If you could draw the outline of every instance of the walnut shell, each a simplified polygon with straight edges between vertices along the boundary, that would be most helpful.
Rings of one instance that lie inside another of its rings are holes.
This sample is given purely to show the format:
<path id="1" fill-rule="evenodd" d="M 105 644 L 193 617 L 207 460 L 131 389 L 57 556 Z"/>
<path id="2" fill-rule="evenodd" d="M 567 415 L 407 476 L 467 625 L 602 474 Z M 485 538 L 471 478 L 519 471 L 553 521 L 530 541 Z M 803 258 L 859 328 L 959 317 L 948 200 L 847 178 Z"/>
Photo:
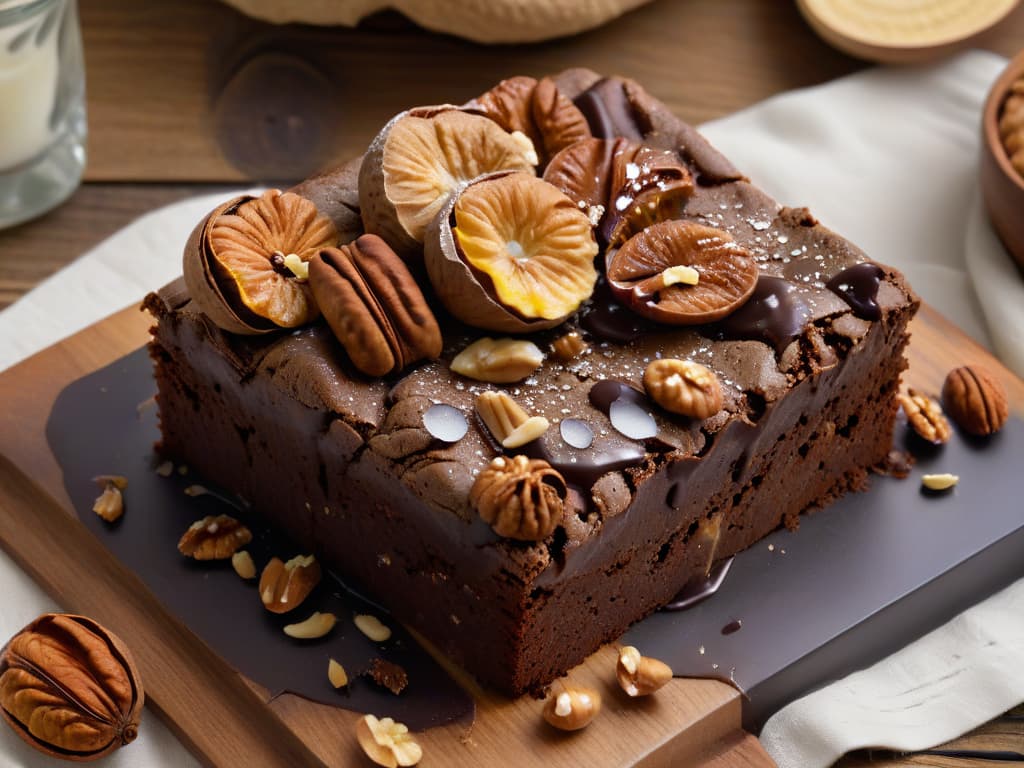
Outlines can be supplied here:
<path id="1" fill-rule="evenodd" d="M 44 614 L 31 623 L 11 639 L 0 652 L 0 713 L 22 739 L 45 754 L 75 761 L 90 761 L 104 756 L 135 739 L 144 702 L 144 693 L 139 673 L 125 644 L 115 635 L 92 619 L 68 614 Z"/>
<path id="2" fill-rule="evenodd" d="M 319 313 L 307 284 L 284 266 L 286 255 L 295 254 L 305 263 L 322 248 L 337 244 L 338 234 L 332 222 L 320 214 L 314 204 L 298 194 L 269 190 L 259 197 L 241 196 L 228 201 L 214 210 L 193 229 L 183 253 L 183 272 L 190 296 L 202 312 L 220 328 L 233 333 L 247 335 L 263 334 L 282 328 L 295 328 L 316 319 Z"/>
<path id="3" fill-rule="evenodd" d="M 538 158 L 532 144 L 525 135 L 507 132 L 488 117 L 463 111 L 451 104 L 407 110 L 392 118 L 373 141 L 364 157 L 359 174 L 359 200 L 365 231 L 380 236 L 402 257 L 416 263 L 430 221 L 459 188 L 480 175 L 503 170 L 520 170 L 532 173 Z"/>
<path id="4" fill-rule="evenodd" d="M 564 195 L 545 181 L 524 173 L 499 173 L 477 179 L 456 195 L 439 212 L 428 229 L 424 254 L 427 271 L 438 297 L 452 315 L 471 326 L 509 333 L 525 333 L 553 327 L 564 321 L 591 295 L 597 274 L 592 262 L 598 251 L 588 217 Z"/>

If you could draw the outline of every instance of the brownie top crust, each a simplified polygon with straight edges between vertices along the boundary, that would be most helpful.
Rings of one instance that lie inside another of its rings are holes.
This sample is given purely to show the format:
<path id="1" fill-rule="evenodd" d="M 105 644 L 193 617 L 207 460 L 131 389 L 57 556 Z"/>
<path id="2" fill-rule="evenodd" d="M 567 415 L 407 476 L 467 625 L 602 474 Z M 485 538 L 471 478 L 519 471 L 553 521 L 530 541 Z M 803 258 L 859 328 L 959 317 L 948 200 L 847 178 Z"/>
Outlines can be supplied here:
<path id="1" fill-rule="evenodd" d="M 393 475 L 429 507 L 452 520 L 446 526 L 481 547 L 496 547 L 524 580 L 553 563 L 551 539 L 534 543 L 502 539 L 481 520 L 469 501 L 474 479 L 503 450 L 475 414 L 476 397 L 486 390 L 504 390 L 530 414 L 547 418 L 550 428 L 518 452 L 548 461 L 565 479 L 569 490 L 558 550 L 575 549 L 598 537 L 606 521 L 623 513 L 646 480 L 666 466 L 707 456 L 731 423 L 753 424 L 796 385 L 842 363 L 873 326 L 916 306 L 916 299 L 899 272 L 872 261 L 857 247 L 820 224 L 806 208 L 784 208 L 754 186 L 696 132 L 630 80 L 600 77 L 586 70 L 569 70 L 555 79 L 560 91 L 576 103 L 596 137 L 626 137 L 677 153 L 697 182 L 682 211 L 683 218 L 726 232 L 753 256 L 759 273 L 753 295 L 736 311 L 719 321 L 691 327 L 660 326 L 617 303 L 603 277 L 582 309 L 558 326 L 528 336 L 545 353 L 565 334 L 578 331 L 587 349 L 566 362 L 549 353 L 541 367 L 520 383 L 499 385 L 475 381 L 451 371 L 453 357 L 485 333 L 456 321 L 427 293 L 443 336 L 443 351 L 438 359 L 416 364 L 399 373 L 377 378 L 361 374 L 322 320 L 293 331 L 261 336 L 242 336 L 224 332 L 199 311 L 180 280 L 149 296 L 145 305 L 164 325 L 191 324 L 198 340 L 186 350 L 190 356 L 219 356 L 236 370 L 242 389 L 259 379 L 324 417 L 324 431 L 337 430 L 352 444 L 352 462 L 376 461 L 392 467 Z M 722 408 L 704 420 L 670 414 L 645 396 L 642 378 L 647 364 L 659 358 L 689 359 L 710 369 L 722 385 Z M 333 220 L 343 240 L 360 235 L 356 161 L 294 188 Z M 460 439 L 445 443 L 425 423 L 425 416 L 437 403 L 459 409 L 468 428 Z M 623 401 L 637 408 L 612 408 Z"/>

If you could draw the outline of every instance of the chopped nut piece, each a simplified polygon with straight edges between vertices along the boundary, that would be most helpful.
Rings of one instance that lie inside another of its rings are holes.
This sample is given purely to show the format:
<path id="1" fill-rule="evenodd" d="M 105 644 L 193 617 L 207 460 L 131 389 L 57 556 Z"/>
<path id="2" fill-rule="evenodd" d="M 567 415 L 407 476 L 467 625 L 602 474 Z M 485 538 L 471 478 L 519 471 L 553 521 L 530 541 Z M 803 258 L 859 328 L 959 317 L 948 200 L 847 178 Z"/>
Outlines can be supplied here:
<path id="1" fill-rule="evenodd" d="M 286 625 L 283 630 L 286 635 L 299 639 L 314 639 L 322 637 L 329 633 L 336 623 L 335 614 L 316 612 L 300 623 Z"/>
<path id="2" fill-rule="evenodd" d="M 568 490 L 561 475 L 546 461 L 519 455 L 511 458 L 498 456 L 479 474 L 470 491 L 470 502 L 484 521 L 490 524 L 499 535 L 524 541 L 539 541 L 550 535 L 561 521 Z"/>
<path id="3" fill-rule="evenodd" d="M 646 391 L 660 406 L 672 412 L 698 419 L 705 419 L 719 412 L 722 407 L 722 392 L 717 378 L 714 373 L 705 367 L 694 362 L 675 359 L 661 359 L 651 362 L 646 368 L 643 379 Z"/>
<path id="4" fill-rule="evenodd" d="M 168 460 L 163 462 L 155 468 L 155 472 L 160 476 L 165 478 L 170 476 L 172 474 L 174 467 L 172 462 Z"/>
<path id="5" fill-rule="evenodd" d="M 416 765 L 422 758 L 422 749 L 409 732 L 407 726 L 390 718 L 383 718 L 379 720 L 373 715 L 367 714 L 358 720 L 356 726 L 357 739 L 365 754 L 375 763 L 386 768 L 405 768 Z"/>
<path id="6" fill-rule="evenodd" d="M 676 284 L 697 285 L 699 281 L 699 272 L 691 267 L 683 265 L 666 268 L 662 273 L 662 279 L 663 287 L 669 287 Z"/>
<path id="7" fill-rule="evenodd" d="M 248 580 L 256 577 L 256 566 L 249 552 L 245 550 L 241 550 L 232 555 L 232 564 L 234 571 L 243 579 Z"/>
<path id="8" fill-rule="evenodd" d="M 952 488 L 958 483 L 959 479 L 958 475 L 948 474 L 926 474 L 922 476 L 922 485 L 929 490 L 936 491 L 944 491 Z"/>
<path id="9" fill-rule="evenodd" d="M 942 401 L 951 418 L 963 429 L 972 435 L 985 436 L 998 432 L 1008 419 L 1009 411 L 1006 393 L 1001 383 L 982 366 L 963 366 L 950 371 L 945 380 L 942 392 Z"/>
<path id="10" fill-rule="evenodd" d="M 921 438 L 935 444 L 942 444 L 947 443 L 951 435 L 951 429 L 937 401 L 910 388 L 906 395 L 900 394 L 899 399 L 911 427 Z"/>
<path id="11" fill-rule="evenodd" d="M 319 564 L 313 555 L 295 557 L 284 563 L 276 556 L 268 562 L 261 575 L 259 589 L 262 602 L 267 609 L 274 613 L 285 613 L 299 606 L 319 583 L 322 575 Z"/>
<path id="12" fill-rule="evenodd" d="M 95 501 L 92 510 L 101 518 L 109 523 L 113 523 L 123 515 L 124 505 L 122 491 L 127 485 L 126 478 L 119 476 L 100 476 L 93 479 L 104 489 Z"/>
<path id="13" fill-rule="evenodd" d="M 563 362 L 569 362 L 584 353 L 588 348 L 582 336 L 578 332 L 574 331 L 561 336 L 552 343 L 552 348 L 556 357 Z"/>
<path id="14" fill-rule="evenodd" d="M 539 438 L 550 427 L 547 418 L 539 416 L 530 417 L 506 392 L 487 391 L 478 396 L 476 406 L 478 414 L 497 442 L 507 449 L 517 448 Z"/>
<path id="15" fill-rule="evenodd" d="M 354 622 L 359 630 L 370 639 L 375 642 L 381 643 L 387 641 L 391 636 L 391 630 L 381 622 L 375 616 L 367 614 L 359 614 L 354 617 Z"/>
<path id="16" fill-rule="evenodd" d="M 337 689 L 348 686 L 349 682 L 347 673 L 342 665 L 334 659 L 330 657 L 328 668 L 328 678 L 332 686 Z"/>
<path id="17" fill-rule="evenodd" d="M 224 559 L 231 557 L 238 549 L 253 540 L 251 531 L 237 520 L 227 515 L 209 516 L 193 523 L 180 539 L 178 549 L 183 555 L 190 556 L 197 560 Z"/>
<path id="18" fill-rule="evenodd" d="M 370 666 L 366 673 L 377 685 L 385 688 L 395 695 L 399 695 L 408 684 L 408 675 L 405 669 L 399 665 L 376 657 L 371 662 Z"/>
<path id="19" fill-rule="evenodd" d="M 572 731 L 584 728 L 594 719 L 600 711 L 601 705 L 601 698 L 598 692 L 588 688 L 567 686 L 563 691 L 549 698 L 545 703 L 542 713 L 544 720 L 556 728 L 566 731 Z"/>
<path id="20" fill-rule="evenodd" d="M 309 263 L 303 260 L 295 254 L 289 254 L 283 257 L 283 265 L 300 281 L 308 280 L 309 272 Z"/>
<path id="21" fill-rule="evenodd" d="M 458 354 L 451 362 L 451 370 L 472 379 L 493 383 L 512 383 L 526 378 L 542 365 L 544 358 L 542 351 L 532 342 L 520 339 L 483 337 L 469 345 Z"/>
<path id="22" fill-rule="evenodd" d="M 642 656 L 634 646 L 625 646 L 620 649 L 616 670 L 617 679 L 623 690 L 631 697 L 647 696 L 664 686 L 673 676 L 671 668 L 662 661 L 652 658 Z"/>

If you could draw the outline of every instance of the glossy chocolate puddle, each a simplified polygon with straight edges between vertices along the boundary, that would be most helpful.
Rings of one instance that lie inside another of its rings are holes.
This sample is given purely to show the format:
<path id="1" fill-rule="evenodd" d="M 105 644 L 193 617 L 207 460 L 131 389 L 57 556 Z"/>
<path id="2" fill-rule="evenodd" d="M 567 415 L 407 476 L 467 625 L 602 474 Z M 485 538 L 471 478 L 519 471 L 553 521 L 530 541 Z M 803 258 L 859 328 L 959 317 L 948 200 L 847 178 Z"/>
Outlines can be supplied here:
<path id="1" fill-rule="evenodd" d="M 81 522 L 127 567 L 136 573 L 168 610 L 240 672 L 275 695 L 286 692 L 349 710 L 390 716 L 417 730 L 456 721 L 470 721 L 475 714 L 475 702 L 384 610 L 365 600 L 327 573 L 314 594 L 294 612 L 279 617 L 263 609 L 255 581 L 244 582 L 233 570 L 229 561 L 197 562 L 178 553 L 177 541 L 191 523 L 207 515 L 226 513 L 241 518 L 253 530 L 254 540 L 248 547 L 259 569 L 275 554 L 285 559 L 299 553 L 284 537 L 214 494 L 187 496 L 185 489 L 205 482 L 191 473 L 163 478 L 154 471 L 160 460 L 152 450 L 158 434 L 151 361 L 143 348 L 66 387 L 57 399 L 47 425 L 48 442 L 63 471 L 66 488 Z M 128 477 L 124 517 L 110 526 L 90 510 L 99 490 L 91 478 L 106 473 Z M 354 679 L 376 656 L 400 665 L 408 672 L 409 685 L 398 697 L 364 677 Z M 331 611 L 339 617 L 338 625 L 323 639 L 299 642 L 283 634 L 281 627 L 307 618 L 314 611 Z M 383 644 L 372 643 L 352 624 L 354 614 L 375 614 L 392 629 L 393 637 Z M 350 678 L 349 691 L 333 689 L 327 679 L 328 658 L 342 662 Z"/>
<path id="2" fill-rule="evenodd" d="M 1024 422 L 1014 417 L 994 439 L 979 442 L 955 435 L 947 446 L 917 454 L 918 463 L 907 480 L 875 476 L 868 492 L 847 495 L 822 513 L 803 518 L 798 534 L 780 530 L 736 556 L 716 595 L 681 611 L 656 613 L 630 630 L 621 640 L 669 663 L 678 677 L 720 677 L 745 692 L 744 721 L 755 729 L 780 706 L 807 691 L 880 659 L 1024 574 L 1024 510 L 1019 501 L 1018 457 L 1024 454 Z M 145 350 L 139 350 L 68 386 L 59 396 L 47 426 L 47 436 L 80 519 L 129 568 L 139 575 L 165 606 L 237 669 L 275 694 L 285 691 L 346 709 L 392 716 L 418 729 L 473 717 L 474 701 L 384 611 L 327 579 L 294 617 L 277 617 L 262 609 L 255 584 L 242 582 L 228 563 L 197 563 L 179 555 L 175 543 L 188 525 L 207 514 L 233 513 L 213 495 L 190 497 L 183 490 L 203 481 L 191 475 L 157 476 L 152 445 L 158 436 L 151 365 Z M 397 698 L 364 678 L 356 679 L 349 694 L 332 690 L 325 675 L 329 656 L 343 662 L 351 677 L 378 656 L 401 665 L 409 672 L 410 686 Z M 98 490 L 91 478 L 104 473 L 128 476 L 125 517 L 111 527 L 90 511 Z M 340 624 L 323 640 L 299 643 L 285 636 L 279 628 L 315 610 L 334 611 Z M 248 547 L 260 566 L 273 554 L 290 556 L 298 552 L 265 527 L 252 525 L 256 540 Z M 378 615 L 396 632 L 382 647 L 372 643 L 353 626 L 351 616 L 362 611 Z M 919 487 L 922 472 L 953 472 L 962 478 L 952 493 L 924 496 Z"/>

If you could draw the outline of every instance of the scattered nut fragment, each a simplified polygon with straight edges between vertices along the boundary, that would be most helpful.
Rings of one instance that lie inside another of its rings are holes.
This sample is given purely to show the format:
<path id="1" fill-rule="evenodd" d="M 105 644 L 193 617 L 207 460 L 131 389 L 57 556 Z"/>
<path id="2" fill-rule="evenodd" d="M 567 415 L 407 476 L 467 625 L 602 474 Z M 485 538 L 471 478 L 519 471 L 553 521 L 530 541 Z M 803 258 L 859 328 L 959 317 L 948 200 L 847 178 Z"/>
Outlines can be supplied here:
<path id="1" fill-rule="evenodd" d="M 156 467 L 155 472 L 160 476 L 165 478 L 169 477 L 173 473 L 174 465 L 170 460 L 166 460 Z"/>
<path id="2" fill-rule="evenodd" d="M 965 431 L 975 436 L 987 436 L 999 431 L 1008 419 L 1009 413 L 1007 395 L 1001 383 L 991 373 L 981 366 L 963 366 L 950 371 L 945 380 L 942 391 L 942 401 L 950 417 Z"/>
<path id="3" fill-rule="evenodd" d="M 944 474 L 926 474 L 922 476 L 922 484 L 926 489 L 934 491 L 943 491 L 953 488 L 958 482 L 960 478 L 956 475 L 946 473 Z"/>
<path id="4" fill-rule="evenodd" d="M 16 634 L 0 651 L 0 715 L 27 744 L 50 756 L 85 762 L 102 757 L 135 740 L 144 701 L 143 684 L 128 648 L 116 635 L 89 618 L 68 614 L 44 614 Z"/>
<path id="5" fill-rule="evenodd" d="M 556 357 L 563 362 L 569 362 L 583 354 L 588 348 L 586 343 L 581 335 L 577 331 L 572 331 L 556 339 L 552 344 L 552 349 Z"/>
<path id="6" fill-rule="evenodd" d="M 540 541 L 550 535 L 561 521 L 568 492 L 564 479 L 547 461 L 519 455 L 512 457 L 497 456 L 478 476 L 470 490 L 469 501 L 484 520 L 501 536 L 527 541 Z"/>
<path id="7" fill-rule="evenodd" d="M 642 656 L 637 648 L 630 646 L 625 646 L 620 649 L 618 661 L 616 667 L 616 675 L 621 688 L 631 697 L 637 697 L 646 696 L 656 691 L 665 685 L 673 676 L 671 668 L 662 661 L 649 657 Z"/>
<path id="8" fill-rule="evenodd" d="M 455 372 L 472 379 L 493 383 L 513 383 L 526 378 L 542 365 L 544 358 L 543 352 L 532 342 L 521 339 L 483 337 L 468 345 L 453 358 L 450 367 Z"/>
<path id="9" fill-rule="evenodd" d="M 518 448 L 540 437 L 549 427 L 549 421 L 543 416 L 530 416 L 508 393 L 489 390 L 479 394 L 476 403 L 477 413 L 496 441 L 506 449 Z"/>
<path id="10" fill-rule="evenodd" d="M 232 566 L 238 576 L 245 580 L 249 580 L 255 578 L 257 572 L 255 564 L 249 552 L 245 550 L 241 550 L 232 554 Z"/>
<path id="11" fill-rule="evenodd" d="M 422 749 L 404 724 L 396 722 L 391 718 L 383 718 L 379 720 L 373 715 L 367 714 L 358 720 L 356 726 L 357 739 L 365 754 L 375 763 L 386 768 L 405 768 L 416 765 L 422 758 Z"/>
<path id="12" fill-rule="evenodd" d="M 743 305 L 755 290 L 760 271 L 751 253 L 735 242 L 727 232 L 685 220 L 668 220 L 653 224 L 632 237 L 620 248 L 609 253 L 607 271 L 608 285 L 618 298 L 638 314 L 661 323 L 676 325 L 688 325 L 706 323 L 722 319 Z M 688 274 L 689 268 L 699 273 L 699 280 L 693 283 L 679 278 Z M 688 270 L 672 271 L 681 265 Z"/>
<path id="13" fill-rule="evenodd" d="M 337 689 L 348 686 L 349 682 L 347 673 L 343 666 L 333 658 L 330 657 L 328 667 L 328 678 L 332 686 Z"/>
<path id="14" fill-rule="evenodd" d="M 368 614 L 359 614 L 354 617 L 354 622 L 359 630 L 370 639 L 375 642 L 382 643 L 388 640 L 392 634 L 391 630 L 376 617 Z"/>
<path id="15" fill-rule="evenodd" d="M 601 707 L 601 697 L 596 690 L 583 687 L 566 687 L 561 692 L 548 698 L 542 711 L 542 715 L 546 722 L 558 729 L 565 731 L 572 731 L 584 728 L 599 714 Z"/>
<path id="16" fill-rule="evenodd" d="M 101 518 L 109 523 L 113 523 L 123 515 L 124 507 L 122 492 L 127 486 L 128 482 L 124 476 L 102 475 L 92 479 L 103 489 L 100 495 L 95 501 L 92 510 Z"/>
<path id="17" fill-rule="evenodd" d="M 665 410 L 697 419 L 705 419 L 719 412 L 722 406 L 722 394 L 719 382 L 715 374 L 705 367 L 692 361 L 667 358 L 652 361 L 644 371 L 643 381 L 647 394 Z"/>
<path id="18" fill-rule="evenodd" d="M 374 658 L 365 674 L 371 678 L 376 684 L 388 690 L 395 695 L 399 695 L 408 686 L 408 675 L 405 669 L 399 665 L 380 658 Z"/>
<path id="19" fill-rule="evenodd" d="M 190 556 L 197 560 L 225 559 L 230 557 L 241 547 L 249 543 L 252 539 L 251 531 L 234 518 L 227 515 L 208 516 L 192 524 L 179 540 L 178 549 L 183 555 Z"/>
<path id="20" fill-rule="evenodd" d="M 288 612 L 299 606 L 320 582 L 322 574 L 320 566 L 313 554 L 295 557 L 284 563 L 275 556 L 267 563 L 260 577 L 259 590 L 261 599 L 267 610 L 279 614 Z"/>
<path id="21" fill-rule="evenodd" d="M 507 333 L 525 333 L 554 327 L 573 314 L 592 293 L 598 275 L 593 262 L 599 250 L 587 215 L 554 186 L 528 173 L 516 172 L 488 176 L 475 180 L 455 194 L 429 226 L 424 245 L 424 257 L 427 273 L 439 299 L 453 316 L 470 326 Z"/>
<path id="22" fill-rule="evenodd" d="M 907 394 L 900 394 L 899 399 L 911 427 L 921 438 L 934 444 L 945 444 L 951 437 L 951 428 L 938 402 L 931 398 L 912 389 L 908 389 Z"/>
<path id="23" fill-rule="evenodd" d="M 329 633 L 336 623 L 336 618 L 334 614 L 326 612 L 315 612 L 303 622 L 287 625 L 282 629 L 286 635 L 298 639 L 314 639 L 322 637 Z"/>

